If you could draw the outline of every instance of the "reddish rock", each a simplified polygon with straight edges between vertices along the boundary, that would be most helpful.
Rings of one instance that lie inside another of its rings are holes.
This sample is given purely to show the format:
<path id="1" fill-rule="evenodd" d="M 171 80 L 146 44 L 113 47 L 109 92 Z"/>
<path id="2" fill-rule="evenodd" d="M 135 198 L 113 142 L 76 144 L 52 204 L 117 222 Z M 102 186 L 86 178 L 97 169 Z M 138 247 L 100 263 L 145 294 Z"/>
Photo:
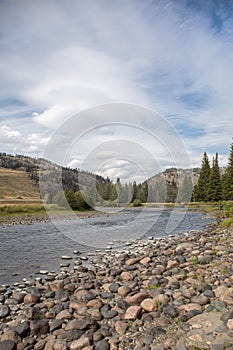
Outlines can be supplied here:
<path id="1" fill-rule="evenodd" d="M 125 264 L 126 266 L 130 266 L 133 265 L 139 261 L 139 258 L 131 258 L 127 260 L 126 260 Z"/>
<path id="2" fill-rule="evenodd" d="M 140 264 L 144 264 L 142 265 L 147 264 L 151 261 L 151 258 L 147 257 L 144 258 L 140 260 Z"/>
<path id="3" fill-rule="evenodd" d="M 89 301 L 86 305 L 88 308 L 100 309 L 103 305 L 103 302 L 99 299 L 93 299 Z"/>
<path id="4" fill-rule="evenodd" d="M 80 350 L 84 348 L 85 346 L 89 346 L 90 344 L 90 339 L 88 337 L 84 336 L 83 336 L 77 340 L 73 341 L 70 345 L 70 350 Z"/>
<path id="5" fill-rule="evenodd" d="M 126 286 L 121 286 L 118 288 L 118 292 L 117 290 L 118 295 L 124 297 L 129 294 L 132 290 L 130 287 Z"/>
<path id="6" fill-rule="evenodd" d="M 127 323 L 126 323 L 122 321 L 117 321 L 115 324 L 115 329 L 117 333 L 122 335 L 123 334 L 126 332 L 127 327 Z"/>
<path id="7" fill-rule="evenodd" d="M 57 280 L 51 283 L 50 284 L 50 289 L 55 292 L 61 290 L 63 287 L 63 281 L 61 280 Z"/>
<path id="8" fill-rule="evenodd" d="M 190 304 L 182 305 L 180 308 L 180 309 L 185 311 L 187 312 L 198 311 L 202 311 L 202 308 L 200 304 L 194 303 L 188 303 Z"/>
<path id="9" fill-rule="evenodd" d="M 57 320 L 61 320 L 70 319 L 73 317 L 68 310 L 64 310 L 60 312 L 59 312 L 56 317 Z"/>
<path id="10" fill-rule="evenodd" d="M 155 310 L 156 306 L 155 301 L 154 303 L 153 299 L 149 298 L 147 298 L 143 300 L 140 305 L 142 308 L 143 309 L 148 312 L 151 312 Z"/>
<path id="11" fill-rule="evenodd" d="M 40 297 L 39 295 L 28 293 L 30 294 L 26 294 L 24 298 L 24 303 L 27 304 L 34 304 L 39 302 L 40 301 Z"/>
<path id="12" fill-rule="evenodd" d="M 89 291 L 84 289 L 80 290 L 79 290 L 74 293 L 74 295 L 75 299 L 79 302 L 85 302 L 85 298 L 88 293 L 89 295 Z"/>
<path id="13" fill-rule="evenodd" d="M 125 316 L 125 320 L 134 320 L 140 317 L 141 313 L 142 310 L 140 306 L 130 306 L 126 311 Z"/>
<path id="14" fill-rule="evenodd" d="M 132 296 L 128 296 L 126 297 L 126 301 L 131 305 L 136 305 L 140 304 L 143 300 L 149 297 L 149 296 L 148 292 L 147 292 L 141 291 L 143 292 L 140 292 Z"/>
<path id="15" fill-rule="evenodd" d="M 169 260 L 167 263 L 166 269 L 169 270 L 174 268 L 180 265 L 179 264 L 176 260 Z"/>
<path id="16" fill-rule="evenodd" d="M 123 271 L 120 275 L 120 280 L 123 281 L 132 281 L 133 279 L 133 275 L 130 273 L 126 271 Z"/>

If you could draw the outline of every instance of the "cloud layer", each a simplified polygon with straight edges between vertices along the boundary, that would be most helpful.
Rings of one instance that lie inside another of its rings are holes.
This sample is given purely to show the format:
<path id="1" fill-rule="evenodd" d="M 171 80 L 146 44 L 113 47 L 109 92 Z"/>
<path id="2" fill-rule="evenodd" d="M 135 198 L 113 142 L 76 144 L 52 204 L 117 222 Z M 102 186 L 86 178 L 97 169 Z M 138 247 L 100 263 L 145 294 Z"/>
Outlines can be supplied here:
<path id="1" fill-rule="evenodd" d="M 233 20 L 233 7 L 231 1 L 218 2 L 213 0 L 204 1 L 150 1 L 124 1 L 110 2 L 106 0 L 94 1 L 48 1 L 42 0 L 35 2 L 9 0 L 0 4 L 0 43 L 1 51 L 0 74 L 0 85 L 1 151 L 42 155 L 45 144 L 51 134 L 69 118 L 79 112 L 96 105 L 114 102 L 121 102 L 135 104 L 158 111 L 178 132 L 188 150 L 194 165 L 199 165 L 202 154 L 206 150 L 210 155 L 219 150 L 222 161 L 226 159 L 232 135 L 233 105 Z M 142 115 L 135 118 L 135 123 L 157 133 L 163 126 L 152 119 L 147 119 Z M 109 161 L 109 166 L 105 173 L 115 177 L 120 174 L 119 168 Z M 106 142 L 110 136 L 101 132 L 94 135 L 98 144 Z M 79 124 L 85 129 L 87 121 L 81 117 Z M 105 116 L 100 122 L 109 123 L 109 116 Z M 71 156 L 74 160 L 78 158 L 78 154 L 74 152 Z M 137 137 L 133 130 L 131 137 Z M 121 174 L 127 179 L 127 173 Z M 125 115 L 125 122 L 129 121 Z"/>

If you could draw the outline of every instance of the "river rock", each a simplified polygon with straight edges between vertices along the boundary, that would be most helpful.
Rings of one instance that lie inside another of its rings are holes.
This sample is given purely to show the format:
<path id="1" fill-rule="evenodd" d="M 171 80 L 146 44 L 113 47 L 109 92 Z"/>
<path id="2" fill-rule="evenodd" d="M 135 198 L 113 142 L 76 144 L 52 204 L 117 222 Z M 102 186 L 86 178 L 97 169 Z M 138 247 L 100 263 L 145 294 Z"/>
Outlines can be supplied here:
<path id="1" fill-rule="evenodd" d="M 140 306 L 131 306 L 126 310 L 125 317 L 124 315 L 125 320 L 133 320 L 139 317 L 140 317 L 141 313 L 142 310 Z"/>
<path id="2" fill-rule="evenodd" d="M 125 300 L 131 305 L 137 305 L 141 303 L 144 299 L 148 298 L 149 295 L 148 292 L 141 291 L 143 292 L 140 292 L 132 296 L 127 296 Z"/>
<path id="3" fill-rule="evenodd" d="M 86 336 L 82 336 L 80 339 L 76 340 L 73 341 L 70 345 L 70 350 L 80 350 L 84 348 L 85 347 L 90 345 L 90 339 Z"/>
<path id="4" fill-rule="evenodd" d="M 49 327 L 48 320 L 34 320 L 30 322 L 30 329 L 32 334 L 35 335 L 39 335 L 48 333 L 49 329 Z"/>
<path id="5" fill-rule="evenodd" d="M 117 291 L 118 295 L 124 297 L 129 294 L 132 290 L 129 286 L 123 285 L 124 286 L 120 286 Z"/>
<path id="6" fill-rule="evenodd" d="M 0 350 L 16 350 L 16 343 L 14 341 L 10 340 L 5 340 L 7 341 L 0 342 Z"/>
<path id="7" fill-rule="evenodd" d="M 17 332 L 11 329 L 9 329 L 5 331 L 1 337 L 1 341 L 11 340 L 17 344 L 21 340 Z"/>
<path id="8" fill-rule="evenodd" d="M 24 303 L 27 304 L 35 304 L 39 302 L 40 300 L 40 296 L 36 294 L 28 293 L 30 294 L 26 294 L 24 298 Z"/>
<path id="9" fill-rule="evenodd" d="M 108 342 L 105 340 L 102 340 L 98 341 L 95 345 L 94 350 L 110 350 L 110 346 Z"/>
<path id="10" fill-rule="evenodd" d="M 10 311 L 9 307 L 6 305 L 0 305 L 0 319 L 3 318 L 7 317 L 9 315 Z"/>
<path id="11" fill-rule="evenodd" d="M 18 324 L 18 325 L 13 328 L 19 335 L 22 339 L 23 338 L 27 337 L 30 333 L 30 323 L 28 321 L 24 321 L 19 323 Z"/>
<path id="12" fill-rule="evenodd" d="M 126 271 L 123 271 L 120 275 L 120 280 L 123 281 L 132 281 L 133 279 L 133 275 L 130 273 Z"/>
<path id="13" fill-rule="evenodd" d="M 156 306 L 156 305 L 153 299 L 151 298 L 147 298 L 143 300 L 140 305 L 142 308 L 144 310 L 148 312 L 151 312 L 155 310 Z"/>
<path id="14" fill-rule="evenodd" d="M 115 329 L 117 333 L 121 335 L 125 333 L 128 326 L 126 325 L 128 324 L 123 321 L 117 321 L 115 324 Z"/>

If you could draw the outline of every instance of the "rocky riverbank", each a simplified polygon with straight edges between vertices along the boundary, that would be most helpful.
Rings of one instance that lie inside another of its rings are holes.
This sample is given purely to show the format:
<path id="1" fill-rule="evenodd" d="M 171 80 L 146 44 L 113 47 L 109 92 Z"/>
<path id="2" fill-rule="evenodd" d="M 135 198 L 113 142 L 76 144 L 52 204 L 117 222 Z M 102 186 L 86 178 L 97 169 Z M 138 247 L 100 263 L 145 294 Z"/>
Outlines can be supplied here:
<path id="1" fill-rule="evenodd" d="M 67 211 L 61 211 L 45 213 L 35 214 L 24 214 L 22 215 L 18 214 L 12 215 L 8 215 L 0 217 L 0 225 L 6 226 L 21 225 L 26 225 L 33 224 L 41 222 L 49 222 L 52 220 L 61 220 L 74 219 L 74 212 L 77 217 L 82 219 L 94 217 L 102 217 L 112 215 L 112 212 L 111 214 L 99 211 L 92 210 L 88 210 L 86 211 L 79 211 L 73 212 Z"/>
<path id="2" fill-rule="evenodd" d="M 126 248 L 121 251 L 107 250 L 88 257 L 91 268 L 82 265 L 85 258 L 74 255 L 74 267 L 70 267 L 68 259 L 63 265 L 59 274 L 41 270 L 41 276 L 31 281 L 27 280 L 12 287 L 4 286 L 0 287 L 0 350 L 80 350 L 124 350 L 156 350 L 233 349 L 233 250 L 232 229 L 220 230 L 213 226 L 204 231 L 191 233 L 181 236 L 158 239 L 139 240 L 127 242 Z"/>

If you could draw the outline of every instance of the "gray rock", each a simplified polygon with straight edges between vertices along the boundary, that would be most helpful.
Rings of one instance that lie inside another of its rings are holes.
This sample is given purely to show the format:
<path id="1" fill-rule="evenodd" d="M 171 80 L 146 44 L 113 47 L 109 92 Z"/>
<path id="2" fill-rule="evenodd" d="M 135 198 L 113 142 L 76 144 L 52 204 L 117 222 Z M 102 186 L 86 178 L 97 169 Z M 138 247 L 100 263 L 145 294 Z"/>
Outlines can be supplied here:
<path id="1" fill-rule="evenodd" d="M 6 305 L 0 305 L 0 318 L 4 318 L 8 316 L 10 312 L 10 310 L 8 306 Z"/>
<path id="2" fill-rule="evenodd" d="M 62 324 L 63 324 L 63 320 L 60 319 L 56 319 L 52 321 L 50 325 L 50 332 L 52 332 L 60 328 L 61 328 Z"/>
<path id="3" fill-rule="evenodd" d="M 200 264 L 207 264 L 211 262 L 213 258 L 211 255 L 206 255 L 199 257 L 199 260 Z"/>
<path id="4" fill-rule="evenodd" d="M 0 350 L 16 350 L 16 343 L 14 341 L 10 340 L 5 340 L 7 341 L 0 342 Z"/>
<path id="5" fill-rule="evenodd" d="M 108 342 L 105 340 L 102 340 L 98 341 L 95 345 L 94 350 L 110 350 L 110 346 Z"/>
<path id="6" fill-rule="evenodd" d="M 117 293 L 118 290 L 120 286 L 120 284 L 116 283 L 114 283 L 109 286 L 109 291 L 113 293 Z"/>
<path id="7" fill-rule="evenodd" d="M 23 338 L 27 337 L 30 333 L 30 323 L 27 321 L 23 321 L 25 322 L 20 323 L 15 327 L 12 329 L 17 332 L 21 338 Z"/>
<path id="8" fill-rule="evenodd" d="M 49 332 L 49 327 L 48 320 L 34 320 L 30 322 L 30 329 L 32 334 L 34 335 L 38 335 L 45 334 Z"/>
<path id="9" fill-rule="evenodd" d="M 118 312 L 115 310 L 108 310 L 110 311 L 102 312 L 103 317 L 106 319 L 111 319 L 118 315 Z"/>
<path id="10" fill-rule="evenodd" d="M 166 307 L 164 311 L 165 314 L 170 317 L 173 318 L 177 317 L 179 314 L 178 310 L 175 306 L 171 305 L 170 305 L 166 306 Z"/>
<path id="11" fill-rule="evenodd" d="M 129 307 L 129 303 L 122 299 L 118 299 L 117 302 L 117 306 L 121 309 L 125 311 L 127 311 L 125 310 Z"/>
<path id="12" fill-rule="evenodd" d="M 221 325 L 217 327 L 216 327 L 215 331 L 218 333 L 227 333 L 228 331 L 228 329 L 225 324 L 223 324 Z"/>

